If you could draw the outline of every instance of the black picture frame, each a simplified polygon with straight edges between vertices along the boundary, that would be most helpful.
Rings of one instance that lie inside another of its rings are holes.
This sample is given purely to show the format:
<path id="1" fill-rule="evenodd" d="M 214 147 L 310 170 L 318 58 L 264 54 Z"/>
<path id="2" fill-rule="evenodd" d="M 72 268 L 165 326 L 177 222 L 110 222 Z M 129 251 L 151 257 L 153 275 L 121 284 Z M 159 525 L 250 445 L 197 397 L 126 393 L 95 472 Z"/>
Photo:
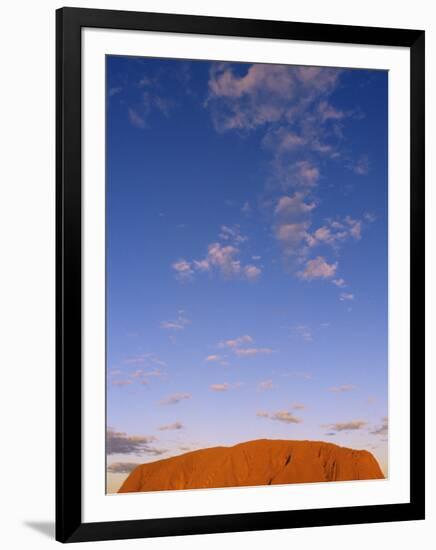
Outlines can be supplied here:
<path id="1" fill-rule="evenodd" d="M 425 31 L 414 30 L 271 21 L 71 8 L 61 8 L 56 12 L 56 179 L 57 183 L 56 214 L 57 245 L 56 250 L 56 540 L 63 542 L 90 541 L 318 526 L 386 522 L 425 519 L 424 363 L 424 180 L 425 44 Z M 121 29 L 323 42 L 409 47 L 411 64 L 410 84 L 411 126 L 410 142 L 411 228 L 410 240 L 411 254 L 411 330 L 410 385 L 411 410 L 410 427 L 410 503 L 205 516 L 82 523 L 82 471 L 81 466 L 82 444 L 81 364 L 82 360 L 82 213 L 81 167 L 82 155 L 81 128 L 81 55 L 82 47 L 81 30 L 85 28 Z"/>

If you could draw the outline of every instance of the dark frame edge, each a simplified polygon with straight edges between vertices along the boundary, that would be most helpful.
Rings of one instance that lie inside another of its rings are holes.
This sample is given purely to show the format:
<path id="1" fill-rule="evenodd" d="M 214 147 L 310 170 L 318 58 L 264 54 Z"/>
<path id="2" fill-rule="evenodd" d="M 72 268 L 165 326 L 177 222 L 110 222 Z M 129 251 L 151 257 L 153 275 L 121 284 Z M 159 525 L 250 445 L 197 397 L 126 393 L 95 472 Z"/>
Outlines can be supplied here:
<path id="1" fill-rule="evenodd" d="M 56 464 L 55 539 L 66 543 L 81 526 L 81 406 L 77 396 L 81 396 L 81 229 L 81 186 L 76 183 L 81 181 L 81 93 L 80 27 L 69 22 L 67 17 L 69 9 L 56 9 L 56 202 L 56 423 Z M 68 463 L 75 463 L 74 471 L 68 468 Z"/>
<path id="2" fill-rule="evenodd" d="M 421 31 L 410 49 L 410 191 L 411 195 L 410 214 L 411 231 L 410 250 L 411 259 L 410 266 L 410 313 L 411 319 L 425 319 L 425 31 Z M 410 332 L 410 405 L 411 415 L 410 444 L 413 451 L 410 456 L 410 500 L 418 515 L 417 519 L 425 519 L 425 332 L 423 323 L 411 323 Z"/>
<path id="3" fill-rule="evenodd" d="M 81 271 L 81 190 L 77 183 L 81 177 L 81 27 L 87 27 L 148 29 L 158 31 L 160 26 L 169 26 L 172 32 L 182 32 L 182 27 L 189 27 L 186 33 L 257 36 L 266 25 L 271 29 L 271 37 L 284 38 L 292 32 L 293 38 L 309 40 L 318 32 L 320 41 L 329 41 L 338 30 L 346 34 L 338 42 L 404 46 L 410 48 L 411 62 L 411 247 L 411 318 L 421 319 L 424 312 L 424 262 L 425 100 L 425 31 L 354 27 L 349 26 L 252 20 L 87 9 L 70 7 L 56 9 L 56 541 L 74 542 L 246 531 L 419 520 L 425 519 L 424 463 L 425 455 L 424 422 L 425 415 L 424 390 L 424 332 L 420 323 L 411 326 L 411 357 L 422 364 L 411 370 L 411 446 L 411 494 L 409 503 L 337 508 L 211 516 L 183 517 L 90 523 L 82 523 L 81 485 L 82 481 L 80 433 L 81 411 L 74 396 L 81 394 L 81 341 Z M 212 32 L 211 27 L 227 22 L 227 29 Z M 69 463 L 77 465 L 75 471 L 68 469 L 65 460 L 66 455 Z M 363 39 L 369 29 L 374 40 Z M 118 17 L 122 24 L 115 25 Z M 63 437 L 68 433 L 74 437 Z"/>

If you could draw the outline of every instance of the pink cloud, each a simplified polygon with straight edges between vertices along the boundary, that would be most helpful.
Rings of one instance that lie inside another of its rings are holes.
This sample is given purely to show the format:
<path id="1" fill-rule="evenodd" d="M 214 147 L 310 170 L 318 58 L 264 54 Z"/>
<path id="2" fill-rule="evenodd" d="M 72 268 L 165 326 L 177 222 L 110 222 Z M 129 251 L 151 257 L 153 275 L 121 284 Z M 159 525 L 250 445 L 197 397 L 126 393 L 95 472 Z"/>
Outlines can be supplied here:
<path id="1" fill-rule="evenodd" d="M 298 273 L 299 277 L 306 280 L 310 280 L 320 278 L 325 279 L 333 277 L 335 274 L 337 269 L 338 263 L 330 264 L 326 261 L 324 257 L 318 256 L 317 258 L 307 261 L 306 266 L 304 270 Z"/>

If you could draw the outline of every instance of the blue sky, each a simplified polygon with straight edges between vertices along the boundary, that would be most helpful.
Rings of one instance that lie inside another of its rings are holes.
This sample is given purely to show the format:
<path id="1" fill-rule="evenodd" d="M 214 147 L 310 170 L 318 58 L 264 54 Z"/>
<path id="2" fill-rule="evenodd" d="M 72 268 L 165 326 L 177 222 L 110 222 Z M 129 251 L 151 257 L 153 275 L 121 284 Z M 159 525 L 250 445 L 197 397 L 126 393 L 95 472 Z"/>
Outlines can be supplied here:
<path id="1" fill-rule="evenodd" d="M 227 445 L 258 438 L 323 440 L 372 451 L 387 472 L 387 72 L 380 71 L 122 57 L 107 57 L 107 394 L 109 490 L 125 477 L 132 464 L 151 461 L 206 446 Z"/>

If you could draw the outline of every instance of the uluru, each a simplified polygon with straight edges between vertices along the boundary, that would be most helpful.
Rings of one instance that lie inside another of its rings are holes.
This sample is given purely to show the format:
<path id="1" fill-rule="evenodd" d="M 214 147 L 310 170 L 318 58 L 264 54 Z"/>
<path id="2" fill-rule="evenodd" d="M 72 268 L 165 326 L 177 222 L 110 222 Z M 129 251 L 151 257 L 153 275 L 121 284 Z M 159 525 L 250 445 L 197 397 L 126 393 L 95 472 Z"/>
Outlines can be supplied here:
<path id="1" fill-rule="evenodd" d="M 213 447 L 188 452 L 181 455 L 137 466 L 130 474 L 119 489 L 118 493 L 233 487 L 319 482 L 385 479 L 380 467 L 374 456 L 368 450 L 356 450 L 321 441 L 279 440 L 262 439 L 240 443 L 229 447 Z"/>

